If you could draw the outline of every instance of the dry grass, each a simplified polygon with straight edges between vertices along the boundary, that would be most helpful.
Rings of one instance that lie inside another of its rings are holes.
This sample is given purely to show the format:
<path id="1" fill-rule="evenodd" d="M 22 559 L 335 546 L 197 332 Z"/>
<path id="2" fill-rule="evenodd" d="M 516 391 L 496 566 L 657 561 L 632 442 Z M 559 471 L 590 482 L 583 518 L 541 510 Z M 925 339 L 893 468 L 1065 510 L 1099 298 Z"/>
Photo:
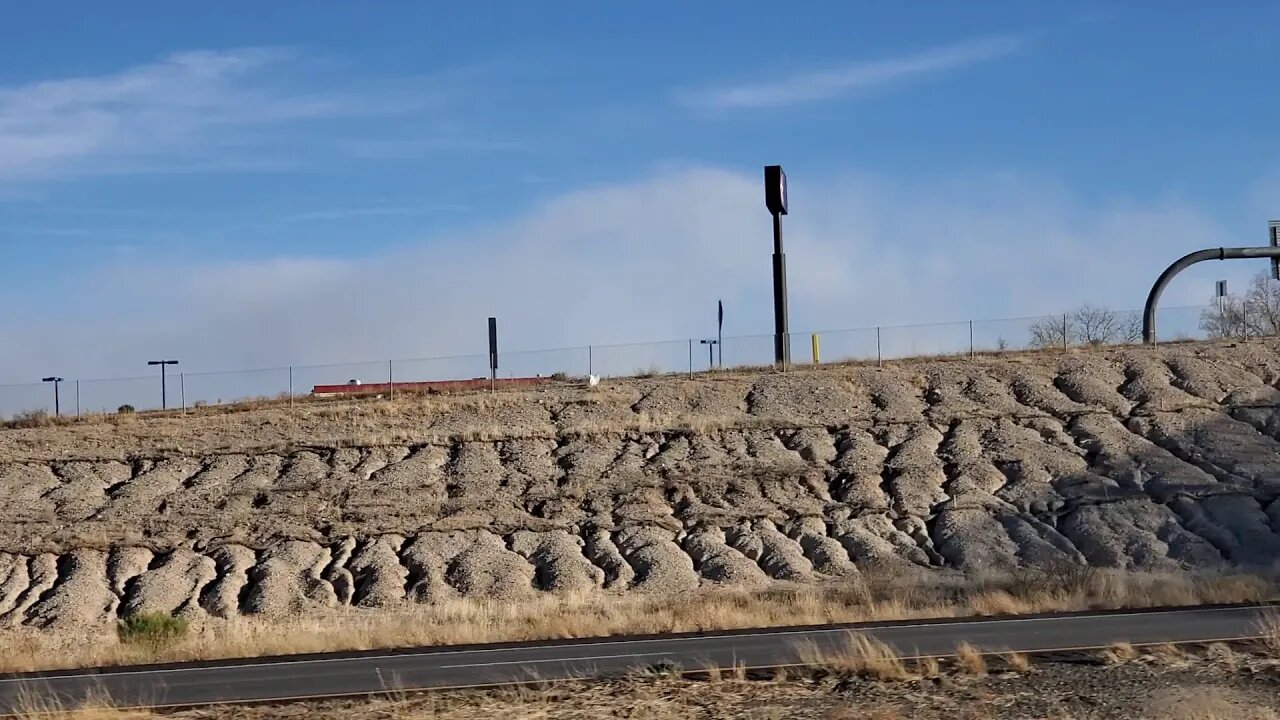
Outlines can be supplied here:
<path id="1" fill-rule="evenodd" d="M 919 677 L 929 679 L 936 678 L 941 675 L 941 666 L 939 660 L 933 657 L 926 657 L 917 659 L 914 665 L 915 672 Z"/>
<path id="2" fill-rule="evenodd" d="M 1133 645 L 1127 642 L 1121 642 L 1110 645 L 1102 654 L 1103 659 L 1110 665 L 1118 665 L 1128 663 L 1138 658 L 1139 654 Z"/>
<path id="3" fill-rule="evenodd" d="M 804 663 L 837 674 L 845 674 L 874 680 L 895 682 L 915 679 L 915 675 L 908 671 L 903 661 L 894 649 L 882 642 L 862 634 L 850 633 L 845 640 L 834 648 L 822 648 L 813 643 L 800 648 L 800 658 Z"/>
<path id="4" fill-rule="evenodd" d="M 78 703 L 65 703 L 33 691 L 25 687 L 19 692 L 13 717 L 22 720 L 143 720 L 156 717 L 151 711 L 140 709 L 119 709 L 104 692 L 90 692 L 88 696 Z"/>
<path id="5" fill-rule="evenodd" d="M 1176 645 L 1166 643 L 1151 647 L 1148 651 L 1154 662 L 1163 666 L 1172 666 L 1184 664 L 1188 662 L 1189 658 L 1186 652 Z"/>
<path id="6" fill-rule="evenodd" d="M 955 655 L 957 667 L 961 672 L 971 675 L 985 675 L 987 671 L 987 665 L 984 655 L 976 648 L 966 641 L 957 646 Z"/>
<path id="7" fill-rule="evenodd" d="M 1024 653 L 1010 652 L 1003 655 L 1002 658 L 1009 670 L 1019 673 L 1026 673 L 1030 668 L 1030 662 L 1029 657 Z"/>
<path id="8" fill-rule="evenodd" d="M 1075 587 L 1040 587 L 1036 575 L 986 576 L 967 578 L 907 577 L 866 573 L 860 580 L 828 585 L 780 585 L 759 591 L 724 589 L 699 592 L 672 603 L 668 597 L 619 594 L 541 594 L 519 602 L 456 600 L 430 605 L 408 605 L 378 610 L 344 609 L 278 621 L 249 618 L 193 621 L 188 636 L 168 646 L 153 649 L 120 643 L 111 627 L 97 634 L 62 635 L 26 628 L 0 631 L 0 671 L 14 671 L 304 653 L 529 640 L 576 638 L 962 616 L 970 615 L 974 597 L 989 597 L 995 587 L 1008 598 L 1005 610 L 1023 613 L 1160 605 L 1258 601 L 1272 596 L 1270 584 L 1256 580 L 1097 572 Z"/>
<path id="9" fill-rule="evenodd" d="M 1273 658 L 1280 659 L 1280 614 L 1269 612 L 1259 624 L 1260 641 L 1262 645 Z"/>

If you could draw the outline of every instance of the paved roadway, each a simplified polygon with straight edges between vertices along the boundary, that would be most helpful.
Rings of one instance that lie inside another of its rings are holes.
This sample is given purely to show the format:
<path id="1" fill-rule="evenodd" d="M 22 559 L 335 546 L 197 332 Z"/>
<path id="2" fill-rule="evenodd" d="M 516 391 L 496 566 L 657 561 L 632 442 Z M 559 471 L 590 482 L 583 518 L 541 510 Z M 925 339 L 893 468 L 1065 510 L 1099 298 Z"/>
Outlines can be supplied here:
<path id="1" fill-rule="evenodd" d="M 526 643 L 333 654 L 114 669 L 103 669 L 0 676 L 0 714 L 14 711 L 21 697 L 45 696 L 71 707 L 91 692 L 100 698 L 104 692 L 119 706 L 179 706 L 361 695 L 396 689 L 433 689 L 472 687 L 541 679 L 615 676 L 668 661 L 689 670 L 705 666 L 761 668 L 800 663 L 803 646 L 833 647 L 855 629 L 895 647 L 905 658 L 949 654 L 963 641 L 986 651 L 1061 652 L 1097 648 L 1124 641 L 1139 644 L 1227 641 L 1255 637 L 1266 609 L 1255 607 L 1209 607 L 1193 609 L 1069 614 L 1014 618 L 923 621 L 721 632 L 656 637 Z"/>

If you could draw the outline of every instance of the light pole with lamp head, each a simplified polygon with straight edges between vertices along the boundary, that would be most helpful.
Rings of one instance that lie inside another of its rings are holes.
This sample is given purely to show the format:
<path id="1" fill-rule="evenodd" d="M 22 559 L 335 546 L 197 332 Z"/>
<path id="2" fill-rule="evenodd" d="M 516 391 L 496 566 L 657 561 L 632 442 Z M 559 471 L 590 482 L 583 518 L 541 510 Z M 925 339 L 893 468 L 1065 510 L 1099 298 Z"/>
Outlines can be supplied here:
<path id="1" fill-rule="evenodd" d="M 55 417 L 60 417 L 60 396 L 59 387 L 60 383 L 64 381 L 64 378 L 53 376 L 42 378 L 42 382 L 51 383 L 53 384 L 55 393 Z"/>
<path id="2" fill-rule="evenodd" d="M 162 386 L 162 409 L 167 409 L 167 391 L 166 368 L 171 365 L 178 365 L 180 361 L 174 360 L 154 360 L 147 362 L 148 366 L 160 366 L 161 370 Z"/>
<path id="3" fill-rule="evenodd" d="M 785 173 L 780 165 L 769 165 L 764 168 L 766 199 L 766 206 L 773 219 L 773 238 L 774 242 L 773 265 L 773 279 L 775 326 L 775 361 L 784 371 L 789 364 L 790 357 L 785 255 L 783 249 L 781 222 L 781 216 L 788 214 L 787 180 Z"/>

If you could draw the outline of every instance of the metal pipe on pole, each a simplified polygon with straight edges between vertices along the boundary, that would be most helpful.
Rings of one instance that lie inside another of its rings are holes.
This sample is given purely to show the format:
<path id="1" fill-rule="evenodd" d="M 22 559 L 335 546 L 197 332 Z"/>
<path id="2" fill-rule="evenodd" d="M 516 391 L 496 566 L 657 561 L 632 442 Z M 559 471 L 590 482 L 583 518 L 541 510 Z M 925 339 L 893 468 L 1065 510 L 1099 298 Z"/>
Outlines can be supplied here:
<path id="1" fill-rule="evenodd" d="M 1256 247 L 1214 248 L 1196 251 L 1183 256 L 1167 267 L 1156 280 L 1148 295 L 1144 309 L 1143 322 L 1143 344 L 1156 344 L 1156 315 L 1158 303 L 1161 295 L 1168 284 L 1178 273 L 1195 264 L 1210 260 L 1269 258 L 1275 259 L 1280 258 L 1280 245 Z"/>

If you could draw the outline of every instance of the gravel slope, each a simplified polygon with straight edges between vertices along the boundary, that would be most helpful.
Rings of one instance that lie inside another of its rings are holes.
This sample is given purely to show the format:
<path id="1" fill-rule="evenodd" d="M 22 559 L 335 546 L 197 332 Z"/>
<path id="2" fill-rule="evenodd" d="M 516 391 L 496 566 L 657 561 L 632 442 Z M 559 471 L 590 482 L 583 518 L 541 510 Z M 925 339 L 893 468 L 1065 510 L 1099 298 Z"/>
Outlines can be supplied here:
<path id="1" fill-rule="evenodd" d="M 1070 563 L 1159 571 L 1273 568 L 1280 551 L 1280 343 L 1189 345 L 767 373 L 626 381 L 591 390 L 567 384 L 512 394 L 188 416 L 133 418 L 0 434 L 0 626 L 67 628 L 103 624 L 134 611 L 179 612 L 194 616 L 293 615 L 332 606 L 382 607 L 462 596 L 515 600 L 540 592 L 680 592 L 702 587 L 840 578 L 873 566 L 986 571 Z"/>

